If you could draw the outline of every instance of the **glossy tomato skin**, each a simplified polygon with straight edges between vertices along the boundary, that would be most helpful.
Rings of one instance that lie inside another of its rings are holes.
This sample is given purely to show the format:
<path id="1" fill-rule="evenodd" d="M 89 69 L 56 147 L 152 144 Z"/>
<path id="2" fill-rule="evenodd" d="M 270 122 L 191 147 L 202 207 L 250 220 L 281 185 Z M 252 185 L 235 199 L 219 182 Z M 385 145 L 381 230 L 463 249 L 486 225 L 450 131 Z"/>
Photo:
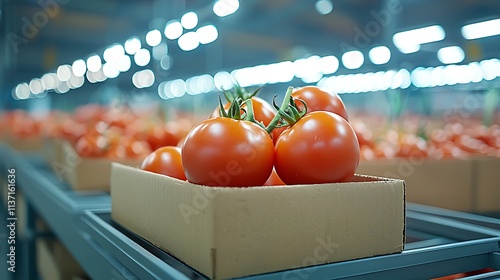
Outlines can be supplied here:
<path id="1" fill-rule="evenodd" d="M 306 86 L 296 89 L 292 94 L 293 99 L 300 99 L 306 102 L 308 112 L 320 111 L 324 111 L 331 112 L 337 114 L 341 116 L 348 122 L 348 115 L 344 104 L 338 94 L 332 92 L 328 92 L 325 90 L 315 86 Z M 297 105 L 301 110 L 303 107 L 302 103 L 296 102 Z"/>
<path id="2" fill-rule="evenodd" d="M 258 97 L 251 97 L 252 102 L 255 120 L 262 122 L 266 126 L 269 124 L 276 114 L 276 110 L 266 101 Z M 219 117 L 219 106 L 213 112 L 210 117 L 212 118 Z M 227 112 L 230 106 L 230 103 L 226 103 L 224 108 Z M 243 105 L 243 110 L 247 106 Z"/>
<path id="3" fill-rule="evenodd" d="M 236 187 L 257 186 L 262 186 L 271 173 L 273 167 L 274 153 L 273 143 L 268 133 L 263 129 L 254 123 L 222 117 L 217 117 L 200 122 L 187 135 L 182 148 L 182 160 L 188 181 L 199 185 Z"/>
<path id="4" fill-rule="evenodd" d="M 276 171 L 279 176 L 287 185 L 300 184 L 312 184 L 345 182 L 352 178 L 358 166 L 360 155 L 360 150 L 358 141 L 355 132 L 347 121 L 338 115 L 329 112 L 319 111 L 309 113 L 288 129 L 283 132 L 278 139 L 275 146 L 276 153 L 275 158 L 275 165 Z"/>
<path id="5" fill-rule="evenodd" d="M 166 146 L 158 149 L 153 152 L 145 158 L 141 165 L 141 169 L 152 172 L 156 173 L 161 174 L 182 180 L 186 180 L 186 176 L 185 176 L 182 163 L 181 150 L 180 148 L 172 146 Z"/>

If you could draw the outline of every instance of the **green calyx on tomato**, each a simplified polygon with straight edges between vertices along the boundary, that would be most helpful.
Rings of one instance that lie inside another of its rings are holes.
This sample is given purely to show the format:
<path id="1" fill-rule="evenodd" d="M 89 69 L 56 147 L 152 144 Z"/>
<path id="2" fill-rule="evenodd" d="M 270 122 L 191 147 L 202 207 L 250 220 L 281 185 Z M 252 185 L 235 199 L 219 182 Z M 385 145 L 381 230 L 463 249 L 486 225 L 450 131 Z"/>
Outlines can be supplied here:
<path id="1" fill-rule="evenodd" d="M 246 89 L 242 87 L 237 83 L 236 83 L 233 89 L 233 91 L 227 90 L 222 89 L 223 93 L 225 97 L 228 102 L 233 102 L 235 99 L 240 98 L 244 101 L 256 96 L 261 89 L 260 87 L 256 90 L 252 92 L 247 91 Z"/>
<path id="2" fill-rule="evenodd" d="M 253 108 L 252 99 L 243 100 L 239 97 L 231 101 L 229 109 L 226 111 L 223 105 L 221 99 L 219 95 L 219 112 L 220 116 L 237 120 L 248 121 L 256 124 L 263 128 L 265 128 L 263 123 L 256 120 L 254 114 Z"/>
<path id="3" fill-rule="evenodd" d="M 282 103 L 281 106 L 278 106 L 275 101 L 276 99 L 276 95 L 273 99 L 273 105 L 278 112 L 273 119 L 265 129 L 270 135 L 275 128 L 285 127 L 292 125 L 302 118 L 307 112 L 307 106 L 304 101 L 299 99 L 298 101 L 301 102 L 304 107 L 301 111 L 296 105 L 295 101 L 292 96 L 293 91 L 293 87 L 288 87 L 288 88 Z"/>

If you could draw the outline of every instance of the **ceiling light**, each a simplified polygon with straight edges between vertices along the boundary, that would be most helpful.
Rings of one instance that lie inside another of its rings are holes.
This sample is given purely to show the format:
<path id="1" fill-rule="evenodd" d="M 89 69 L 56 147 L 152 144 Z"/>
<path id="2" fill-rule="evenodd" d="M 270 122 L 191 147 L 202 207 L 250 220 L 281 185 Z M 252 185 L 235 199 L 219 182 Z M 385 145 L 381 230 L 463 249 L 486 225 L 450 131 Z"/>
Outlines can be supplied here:
<path id="1" fill-rule="evenodd" d="M 131 66 L 131 60 L 129 56 L 125 55 L 124 55 L 116 62 L 116 66 L 120 72 L 125 72 L 129 70 Z"/>
<path id="2" fill-rule="evenodd" d="M 167 83 L 166 81 L 162 82 L 158 85 L 158 94 L 160 98 L 166 100 L 164 99 L 168 99 L 172 97 L 167 96 L 165 92 L 165 90 Z"/>
<path id="3" fill-rule="evenodd" d="M 56 72 L 59 79 L 59 80 L 64 81 L 70 80 L 72 72 L 71 67 L 72 66 L 66 65 L 62 65 L 58 67 Z"/>
<path id="4" fill-rule="evenodd" d="M 166 55 L 167 55 L 168 51 L 168 48 L 166 43 L 162 43 L 152 48 L 152 55 L 154 59 L 159 60 Z"/>
<path id="5" fill-rule="evenodd" d="M 369 57 L 373 64 L 380 65 L 385 64 L 389 61 L 391 57 L 391 53 L 389 49 L 385 46 L 379 46 L 372 48 L 369 52 Z"/>
<path id="6" fill-rule="evenodd" d="M 200 27 L 196 32 L 198 39 L 201 44 L 207 44 L 212 42 L 216 40 L 218 36 L 218 32 L 216 27 L 213 25 L 205 25 L 207 26 Z"/>
<path id="7" fill-rule="evenodd" d="M 333 5 L 331 1 L 329 0 L 318 0 L 315 5 L 316 10 L 321 14 L 324 15 L 331 13 L 333 9 Z"/>
<path id="8" fill-rule="evenodd" d="M 442 63 L 447 64 L 459 63 L 463 61 L 465 57 L 465 53 L 464 53 L 463 49 L 458 46 L 452 46 L 448 47 L 445 47 L 438 50 L 437 54 L 438 58 Z"/>
<path id="9" fill-rule="evenodd" d="M 101 58 L 97 55 L 91 55 L 87 60 L 87 69 L 92 72 L 96 72 L 99 71 L 102 65 Z"/>
<path id="10" fill-rule="evenodd" d="M 103 57 L 106 62 L 114 62 L 118 60 L 121 57 L 125 55 L 125 51 L 123 46 L 119 44 L 115 44 L 111 46 L 105 49 L 105 50 L 103 53 Z"/>
<path id="11" fill-rule="evenodd" d="M 107 78 L 116 78 L 119 74 L 120 72 L 118 68 L 112 63 L 107 63 L 102 66 L 103 73 Z"/>
<path id="12" fill-rule="evenodd" d="M 414 53 L 420 50 L 420 45 L 410 45 L 406 46 L 398 47 L 399 51 L 404 54 L 409 54 Z"/>
<path id="13" fill-rule="evenodd" d="M 138 81 L 142 88 L 146 88 L 151 86 L 153 85 L 155 80 L 155 76 L 153 72 L 151 70 L 147 69 L 146 70 L 140 71 L 138 73 Z"/>
<path id="14" fill-rule="evenodd" d="M 71 68 L 72 68 L 73 75 L 78 77 L 82 77 L 84 76 L 87 69 L 86 70 L 86 65 L 84 60 L 83 59 L 79 59 L 75 61 L 74 61 Z"/>
<path id="15" fill-rule="evenodd" d="M 216 88 L 220 90 L 226 90 L 231 89 L 234 85 L 232 75 L 227 72 L 223 71 L 215 74 L 214 79 L 214 83 Z"/>
<path id="16" fill-rule="evenodd" d="M 170 88 L 170 93 L 175 97 L 181 97 L 186 93 L 185 88 L 185 83 L 182 79 L 178 79 L 171 82 L 170 85 L 169 90 Z"/>
<path id="17" fill-rule="evenodd" d="M 54 73 L 46 73 L 48 74 L 44 74 L 41 79 L 43 85 L 45 89 L 50 90 L 55 89 L 57 86 L 58 81 L 59 81 L 56 74 Z"/>
<path id="18" fill-rule="evenodd" d="M 185 51 L 190 51 L 196 49 L 199 45 L 199 41 L 197 36 L 195 32 L 188 32 L 181 36 L 178 41 L 178 44 L 181 49 Z"/>
<path id="19" fill-rule="evenodd" d="M 400 49 L 405 49 L 414 46 L 420 45 L 426 43 L 434 42 L 443 40 L 445 37 L 445 31 L 441 26 L 437 25 L 430 26 L 397 33 L 393 36 L 393 41 L 396 47 Z"/>
<path id="20" fill-rule="evenodd" d="M 181 17 L 181 22 L 182 26 L 186 29 L 191 29 L 195 28 L 198 23 L 198 17 L 196 13 L 194 12 L 188 12 Z"/>
<path id="21" fill-rule="evenodd" d="M 464 38 L 469 40 L 487 37 L 498 35 L 500 35 L 500 19 L 495 19 L 493 20 L 486 21 L 465 25 L 461 30 L 462 34 Z"/>
<path id="22" fill-rule="evenodd" d="M 94 77 L 93 72 L 89 71 L 87 71 L 86 74 L 87 80 L 91 83 L 96 83 L 97 81 Z"/>
<path id="23" fill-rule="evenodd" d="M 125 42 L 125 50 L 129 55 L 133 55 L 134 54 L 139 50 L 141 49 L 141 42 L 139 38 L 137 37 L 132 37 Z"/>
<path id="24" fill-rule="evenodd" d="M 326 56 L 319 59 L 319 65 L 322 73 L 326 75 L 335 73 L 338 70 L 339 66 L 339 60 L 334 56 Z"/>
<path id="25" fill-rule="evenodd" d="M 97 82 L 102 82 L 106 80 L 107 78 L 104 74 L 102 70 L 102 67 L 100 70 L 96 72 L 92 72 L 91 74 L 92 74 L 96 81 Z"/>
<path id="26" fill-rule="evenodd" d="M 197 85 L 199 89 L 202 93 L 207 93 L 215 89 L 214 80 L 214 78 L 210 75 L 206 74 L 198 77 L 197 81 Z"/>
<path id="27" fill-rule="evenodd" d="M 193 76 L 195 77 L 188 78 L 185 83 L 186 91 L 189 95 L 196 95 L 201 93 L 197 83 L 198 77 L 199 76 Z"/>
<path id="28" fill-rule="evenodd" d="M 16 97 L 21 100 L 28 99 L 30 96 L 30 91 L 29 87 L 27 83 L 22 83 L 17 86 L 14 92 L 15 97 Z"/>
<path id="29" fill-rule="evenodd" d="M 161 58 L 160 62 L 160 66 L 163 70 L 167 70 L 170 69 L 171 65 L 171 60 L 169 56 L 167 55 L 165 55 L 165 56 Z"/>
<path id="30" fill-rule="evenodd" d="M 35 95 L 37 95 L 41 93 L 45 90 L 43 87 L 41 80 L 35 78 L 30 81 L 29 86 L 30 91 Z"/>
<path id="31" fill-rule="evenodd" d="M 82 77 L 72 76 L 70 80 L 68 82 L 70 83 L 70 87 L 74 89 L 79 88 L 84 85 L 84 78 Z"/>
<path id="32" fill-rule="evenodd" d="M 164 33 L 167 39 L 174 40 L 178 38 L 182 35 L 183 31 L 183 29 L 182 24 L 178 21 L 175 20 L 173 21 L 168 22 L 165 28 Z"/>
<path id="33" fill-rule="evenodd" d="M 351 51 L 344 53 L 342 56 L 342 62 L 344 66 L 348 69 L 358 69 L 362 65 L 364 61 L 364 57 L 362 53 L 359 51 Z"/>
<path id="34" fill-rule="evenodd" d="M 148 64 L 149 64 L 151 57 L 150 59 L 150 54 L 149 50 L 145 49 L 140 49 L 139 52 L 138 50 L 134 56 L 134 59 L 135 63 L 139 66 L 145 66 Z"/>
<path id="35" fill-rule="evenodd" d="M 146 34 L 146 42 L 149 46 L 154 47 L 160 44 L 162 38 L 161 33 L 160 31 L 155 29 L 150 31 Z"/>
<path id="36" fill-rule="evenodd" d="M 66 82 L 62 83 L 60 83 L 55 90 L 58 93 L 63 94 L 69 91 L 70 89 Z"/>
<path id="37" fill-rule="evenodd" d="M 488 81 L 491 80 L 495 79 L 500 74 L 498 69 L 500 69 L 500 61 L 497 59 L 491 59 L 489 60 L 484 60 L 479 63 L 480 65 L 481 71 L 482 69 L 484 79 Z"/>
<path id="38" fill-rule="evenodd" d="M 232 14 L 238 10 L 239 6 L 239 1 L 237 0 L 218 0 L 218 1 L 214 3 L 213 10 L 213 11 L 216 15 L 220 17 L 224 17 L 229 15 Z"/>

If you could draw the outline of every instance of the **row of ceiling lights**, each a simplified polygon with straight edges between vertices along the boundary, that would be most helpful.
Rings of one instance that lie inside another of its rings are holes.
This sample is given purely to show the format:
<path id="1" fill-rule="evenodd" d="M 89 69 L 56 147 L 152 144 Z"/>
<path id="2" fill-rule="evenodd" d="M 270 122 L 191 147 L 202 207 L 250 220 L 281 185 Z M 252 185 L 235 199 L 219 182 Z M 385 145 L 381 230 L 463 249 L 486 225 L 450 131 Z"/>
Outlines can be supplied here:
<path id="1" fill-rule="evenodd" d="M 137 37 L 132 37 L 125 42 L 124 46 L 117 44 L 110 46 L 104 51 L 103 57 L 106 62 L 103 66 L 100 55 L 95 54 L 87 58 L 86 62 L 82 59 L 77 60 L 71 65 L 60 65 L 55 73 L 47 73 L 40 79 L 35 78 L 29 84 L 25 83 L 18 85 L 13 91 L 13 98 L 18 99 L 26 99 L 31 96 L 38 97 L 45 96 L 45 91 L 52 90 L 61 93 L 81 87 L 84 82 L 83 75 L 90 83 L 101 82 L 109 78 L 115 78 L 122 72 L 128 71 L 131 66 L 131 58 L 127 55 L 132 55 L 136 65 L 142 67 L 148 65 L 151 59 L 151 52 L 142 46 L 141 40 Z M 198 23 L 198 18 L 195 12 L 190 12 L 183 15 L 179 21 L 175 20 L 167 23 L 164 32 L 166 38 L 172 40 L 178 40 L 179 47 L 186 51 L 193 50 L 200 44 L 207 44 L 216 40 L 218 36 L 217 28 L 212 25 L 203 26 L 194 31 L 190 31 L 183 34 L 184 29 L 189 30 L 195 28 Z M 393 37 L 394 44 L 402 53 L 406 54 L 418 51 L 422 44 L 440 41 L 445 38 L 445 32 L 439 24 L 422 28 L 396 33 Z M 466 25 L 462 29 L 462 33 L 465 39 L 476 39 L 500 34 L 500 19 Z M 161 67 L 166 70 L 170 67 L 170 61 L 166 42 L 162 44 L 162 36 L 160 31 L 155 29 L 148 32 L 145 38 L 147 44 L 152 47 L 154 58 L 160 61 Z M 463 49 L 458 46 L 449 46 L 440 49 L 437 53 L 438 59 L 445 64 L 461 63 L 465 57 Z M 344 53 L 340 59 L 345 68 L 352 70 L 360 68 L 364 63 L 365 59 L 362 52 L 356 50 Z M 377 46 L 368 51 L 368 57 L 373 64 L 380 65 L 388 63 L 391 57 L 391 50 L 385 46 Z M 214 13 L 219 16 L 226 16 L 236 11 L 239 6 L 238 0 L 218 0 L 213 7 Z M 137 72 L 132 81 L 137 88 L 146 88 L 154 84 L 154 73 L 150 70 L 140 75 Z M 307 83 L 316 82 L 323 77 L 311 61 L 318 58 L 314 56 L 308 59 L 310 67 L 303 68 L 312 73 L 308 75 L 297 75 Z M 328 56 L 321 59 L 330 63 L 329 67 L 335 72 L 338 68 L 339 62 L 335 56 Z M 305 59 L 298 59 L 293 64 L 304 63 Z M 242 87 L 247 83 L 242 82 Z M 324 7 L 328 5 L 322 2 Z M 238 69 L 232 72 L 238 73 Z M 242 77 L 249 75 L 238 75 Z"/>
<path id="2" fill-rule="evenodd" d="M 163 99 L 182 97 L 186 94 L 193 95 L 211 92 L 224 88 L 232 88 L 236 80 L 239 85 L 244 87 L 257 86 L 265 84 L 284 83 L 290 82 L 295 78 L 299 78 L 306 84 L 315 84 L 329 89 L 340 94 L 379 91 L 390 89 L 407 88 L 411 85 L 422 88 L 461 84 L 478 83 L 484 80 L 490 81 L 500 76 L 500 60 L 496 58 L 471 63 L 464 65 L 451 65 L 425 68 L 419 67 L 411 71 L 404 69 L 343 75 L 328 75 L 334 73 L 336 69 L 329 64 L 336 59 L 332 56 L 322 57 L 313 56 L 300 63 L 290 61 L 233 70 L 231 73 L 222 71 L 213 76 L 206 74 L 189 78 L 185 80 L 179 79 L 161 82 L 158 87 L 158 95 Z M 303 66 L 315 68 L 316 74 L 304 76 Z"/>
<path id="3" fill-rule="evenodd" d="M 478 83 L 484 80 L 489 81 L 500 77 L 500 60 L 495 58 L 478 62 L 474 62 L 464 65 L 451 65 L 425 68 L 419 67 L 410 72 L 405 69 L 342 75 L 336 75 L 322 76 L 334 73 L 336 69 L 330 64 L 336 59 L 332 56 L 320 57 L 315 56 L 300 62 L 283 62 L 235 70 L 230 73 L 222 71 L 212 76 L 208 74 L 191 77 L 186 80 L 178 79 L 161 82 L 157 89 L 158 95 L 163 99 L 177 98 L 186 95 L 195 95 L 215 91 L 221 88 L 230 88 L 234 86 L 234 81 L 245 87 L 265 84 L 282 83 L 290 82 L 293 78 L 301 78 L 304 83 L 317 85 L 331 90 L 340 94 L 379 91 L 390 89 L 407 88 L 412 84 L 420 88 L 472 83 Z M 150 87 L 154 84 L 155 76 L 151 70 L 146 69 L 136 72 L 133 76 L 133 83 L 138 88 L 145 88 Z M 307 64 L 321 70 L 320 79 L 304 76 L 304 72 L 300 70 Z M 15 88 L 17 96 L 22 96 L 36 85 L 23 84 Z M 71 79 L 71 83 L 82 83 L 82 79 L 73 81 L 74 75 Z"/>
<path id="4" fill-rule="evenodd" d="M 65 64 L 58 67 L 55 73 L 48 73 L 39 78 L 34 78 L 28 83 L 21 83 L 13 89 L 12 94 L 16 100 L 34 97 L 46 97 L 46 91 L 53 90 L 58 93 L 65 93 L 72 89 L 80 88 L 84 83 L 84 75 L 90 83 L 102 82 L 108 79 L 116 78 L 122 72 L 128 71 L 131 67 L 131 55 L 137 66 L 143 67 L 149 64 L 151 60 L 151 52 L 147 49 L 142 47 L 141 39 L 137 37 L 131 37 L 123 44 L 115 44 L 105 49 L 103 55 L 104 64 L 99 54 L 90 55 L 86 60 L 80 59 L 74 61 L 72 65 Z M 195 50 L 200 44 L 208 44 L 214 42 L 218 37 L 218 29 L 212 25 L 207 25 L 200 27 L 195 31 L 190 31 L 198 26 L 198 15 L 194 12 L 187 12 L 178 20 L 169 21 L 166 25 L 163 33 L 168 40 L 177 40 L 180 49 L 187 51 Z M 146 33 L 145 41 L 152 49 L 153 57 L 159 61 L 162 68 L 167 71 L 170 66 L 167 43 L 162 43 L 162 34 L 157 28 Z M 237 11 L 239 7 L 239 0 L 219 0 L 214 3 L 213 12 L 220 17 L 225 17 Z M 133 75 L 133 83 L 138 89 L 151 86 L 147 81 L 151 80 L 151 70 L 147 71 L 139 71 Z"/>

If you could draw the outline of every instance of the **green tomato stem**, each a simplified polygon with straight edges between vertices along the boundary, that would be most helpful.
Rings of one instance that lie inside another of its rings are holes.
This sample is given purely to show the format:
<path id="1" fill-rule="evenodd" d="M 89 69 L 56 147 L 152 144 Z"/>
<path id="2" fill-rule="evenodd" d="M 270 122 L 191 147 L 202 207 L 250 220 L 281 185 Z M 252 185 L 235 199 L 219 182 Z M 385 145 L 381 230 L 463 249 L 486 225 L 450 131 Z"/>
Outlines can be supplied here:
<path id="1" fill-rule="evenodd" d="M 254 123 L 260 126 L 264 129 L 265 129 L 265 127 L 262 122 L 257 121 L 254 116 L 253 106 L 252 101 L 251 99 L 248 99 L 246 100 L 245 101 L 246 108 L 245 113 L 245 118 L 244 120 Z"/>
<path id="2" fill-rule="evenodd" d="M 275 116 L 271 121 L 267 127 L 265 127 L 266 132 L 270 134 L 277 125 L 282 118 L 282 116 L 279 111 L 286 111 L 290 104 L 291 95 L 293 91 L 293 87 L 288 87 L 288 88 L 284 98 L 282 104 L 279 109 L 277 114 Z"/>
<path id="3" fill-rule="evenodd" d="M 220 95 L 218 95 L 219 103 L 219 116 L 224 117 L 228 117 L 228 115 L 224 108 L 224 104 L 223 106 L 222 101 Z"/>

